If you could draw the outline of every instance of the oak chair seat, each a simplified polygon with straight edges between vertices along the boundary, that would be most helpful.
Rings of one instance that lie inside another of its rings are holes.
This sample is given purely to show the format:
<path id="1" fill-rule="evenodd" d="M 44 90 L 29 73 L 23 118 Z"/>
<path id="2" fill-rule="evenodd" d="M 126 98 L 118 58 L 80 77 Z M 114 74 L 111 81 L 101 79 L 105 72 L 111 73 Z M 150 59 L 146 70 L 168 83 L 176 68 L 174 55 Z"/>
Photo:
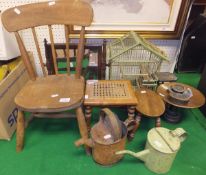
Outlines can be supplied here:
<path id="1" fill-rule="evenodd" d="M 20 91 L 15 98 L 15 102 L 18 107 L 22 110 L 24 111 L 35 112 L 59 112 L 71 109 L 78 107 L 82 103 L 84 94 L 84 80 L 83 78 L 79 79 L 75 79 L 74 76 L 63 75 L 59 74 L 60 75 L 53 75 L 45 77 L 39 77 L 34 81 L 28 81 L 28 82 Z"/>

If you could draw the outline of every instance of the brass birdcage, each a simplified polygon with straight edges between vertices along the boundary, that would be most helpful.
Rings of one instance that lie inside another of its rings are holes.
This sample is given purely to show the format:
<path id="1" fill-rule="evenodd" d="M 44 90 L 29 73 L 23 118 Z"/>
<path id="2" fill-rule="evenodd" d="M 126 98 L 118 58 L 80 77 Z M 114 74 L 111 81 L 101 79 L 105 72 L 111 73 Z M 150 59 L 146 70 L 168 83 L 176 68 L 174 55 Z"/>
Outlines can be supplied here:
<path id="1" fill-rule="evenodd" d="M 128 79 L 132 81 L 133 86 L 137 88 L 143 86 L 145 86 L 153 89 L 156 88 L 157 82 L 158 80 L 156 74 L 158 71 L 163 60 L 168 60 L 168 59 L 165 53 L 154 45 L 141 37 L 132 31 L 122 37 L 111 42 L 107 44 L 107 64 L 109 65 L 108 70 L 108 79 Z"/>

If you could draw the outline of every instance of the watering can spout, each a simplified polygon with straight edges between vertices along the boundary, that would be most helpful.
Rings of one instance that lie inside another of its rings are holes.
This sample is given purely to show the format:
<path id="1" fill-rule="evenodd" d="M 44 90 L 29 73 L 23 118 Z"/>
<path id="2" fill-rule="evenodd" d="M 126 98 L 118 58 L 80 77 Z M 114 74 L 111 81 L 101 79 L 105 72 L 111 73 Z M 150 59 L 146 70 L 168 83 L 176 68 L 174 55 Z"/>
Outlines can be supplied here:
<path id="1" fill-rule="evenodd" d="M 148 154 L 149 154 L 150 151 L 147 149 L 136 153 L 129 150 L 124 150 L 116 152 L 117 155 L 122 154 L 128 154 L 141 160 L 145 162 Z"/>

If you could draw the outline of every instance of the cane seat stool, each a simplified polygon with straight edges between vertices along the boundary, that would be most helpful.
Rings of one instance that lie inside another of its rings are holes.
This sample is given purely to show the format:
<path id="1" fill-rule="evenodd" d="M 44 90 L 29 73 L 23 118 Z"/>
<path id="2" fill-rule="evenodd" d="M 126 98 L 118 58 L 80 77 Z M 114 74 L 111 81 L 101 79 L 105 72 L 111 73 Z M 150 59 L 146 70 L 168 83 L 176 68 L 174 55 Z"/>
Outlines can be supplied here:
<path id="1" fill-rule="evenodd" d="M 85 114 L 88 130 L 90 130 L 91 121 L 92 107 L 113 107 L 124 107 L 126 106 L 128 110 L 128 117 L 127 119 L 128 123 L 134 120 L 135 114 L 135 106 L 137 105 L 138 101 L 138 100 L 135 95 L 134 92 L 131 82 L 128 80 L 87 80 L 86 87 L 84 104 L 85 108 Z M 128 136 L 133 138 L 134 137 L 134 133 L 129 134 Z"/>
<path id="2" fill-rule="evenodd" d="M 136 105 L 137 115 L 135 118 L 137 124 L 136 127 L 137 127 L 136 130 L 139 127 L 142 116 L 149 117 L 147 118 L 152 118 L 156 120 L 156 124 L 155 125 L 156 127 L 160 127 L 161 125 L 161 120 L 160 118 L 162 114 L 163 114 L 165 110 L 165 106 L 164 102 L 161 98 L 156 92 L 146 88 L 142 88 L 135 91 L 135 94 L 138 99 L 138 104 Z"/>
<path id="3" fill-rule="evenodd" d="M 85 118 L 82 109 L 82 105 L 84 97 L 85 82 L 81 75 L 82 71 L 82 62 L 84 51 L 84 41 L 85 27 L 90 25 L 93 19 L 93 11 L 91 5 L 85 2 L 73 0 L 68 0 L 66 1 L 57 1 L 34 3 L 15 7 L 4 11 L 1 17 L 4 27 L 10 32 L 14 32 L 16 37 L 23 60 L 30 78 L 28 82 L 20 91 L 15 98 L 15 102 L 18 108 L 17 125 L 17 139 L 16 150 L 21 151 L 23 147 L 25 127 L 24 116 L 24 110 L 34 114 L 39 113 L 43 113 L 42 116 L 48 116 L 52 118 L 54 117 L 61 118 L 57 113 L 64 112 L 71 109 L 75 109 L 76 115 L 81 136 L 84 140 L 88 138 L 88 133 Z M 67 65 L 67 74 L 59 74 L 58 71 L 56 56 L 54 44 L 53 25 L 62 25 L 65 30 Z M 55 71 L 55 75 L 48 75 L 44 66 L 43 60 L 38 40 L 38 36 L 36 28 L 40 26 L 48 26 L 48 35 L 50 38 L 52 49 L 52 53 Z M 25 30 L 24 29 L 31 30 L 38 55 L 40 64 L 42 69 L 43 77 L 37 77 L 36 73 L 29 59 L 25 44 L 22 39 L 19 31 Z M 71 75 L 70 72 L 69 47 L 69 39 L 70 29 L 72 25 L 80 26 L 80 34 L 76 62 L 76 69 L 75 74 Z"/>

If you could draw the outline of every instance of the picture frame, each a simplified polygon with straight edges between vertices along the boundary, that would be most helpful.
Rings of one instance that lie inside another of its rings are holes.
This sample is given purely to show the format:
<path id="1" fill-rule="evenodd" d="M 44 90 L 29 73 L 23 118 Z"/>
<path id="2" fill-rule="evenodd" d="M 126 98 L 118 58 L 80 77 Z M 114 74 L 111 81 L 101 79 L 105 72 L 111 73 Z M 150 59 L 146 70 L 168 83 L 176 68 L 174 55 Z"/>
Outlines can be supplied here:
<path id="1" fill-rule="evenodd" d="M 206 5 L 206 0 L 195 0 L 194 5 Z"/>
<path id="2" fill-rule="evenodd" d="M 130 1 L 118 0 L 83 0 L 92 4 L 94 12 L 94 19 L 92 24 L 90 27 L 86 27 L 86 38 L 116 38 L 122 36 L 131 30 L 135 31 L 145 38 L 158 39 L 178 39 L 180 36 L 183 29 L 192 0 L 160 0 L 156 1 L 142 0 L 134 0 Z M 76 32 L 80 29 L 75 25 L 71 30 L 72 36 L 75 37 Z M 139 10 L 134 8 L 132 12 L 128 10 L 135 6 L 134 3 L 138 3 L 141 2 Z M 159 5 L 153 4 L 152 6 L 151 2 L 154 2 Z M 159 10 L 161 9 L 168 9 L 166 10 Z M 161 14 L 160 11 L 164 11 Z M 150 2 L 150 6 L 148 5 Z M 114 14 L 113 16 L 110 14 Z"/>

